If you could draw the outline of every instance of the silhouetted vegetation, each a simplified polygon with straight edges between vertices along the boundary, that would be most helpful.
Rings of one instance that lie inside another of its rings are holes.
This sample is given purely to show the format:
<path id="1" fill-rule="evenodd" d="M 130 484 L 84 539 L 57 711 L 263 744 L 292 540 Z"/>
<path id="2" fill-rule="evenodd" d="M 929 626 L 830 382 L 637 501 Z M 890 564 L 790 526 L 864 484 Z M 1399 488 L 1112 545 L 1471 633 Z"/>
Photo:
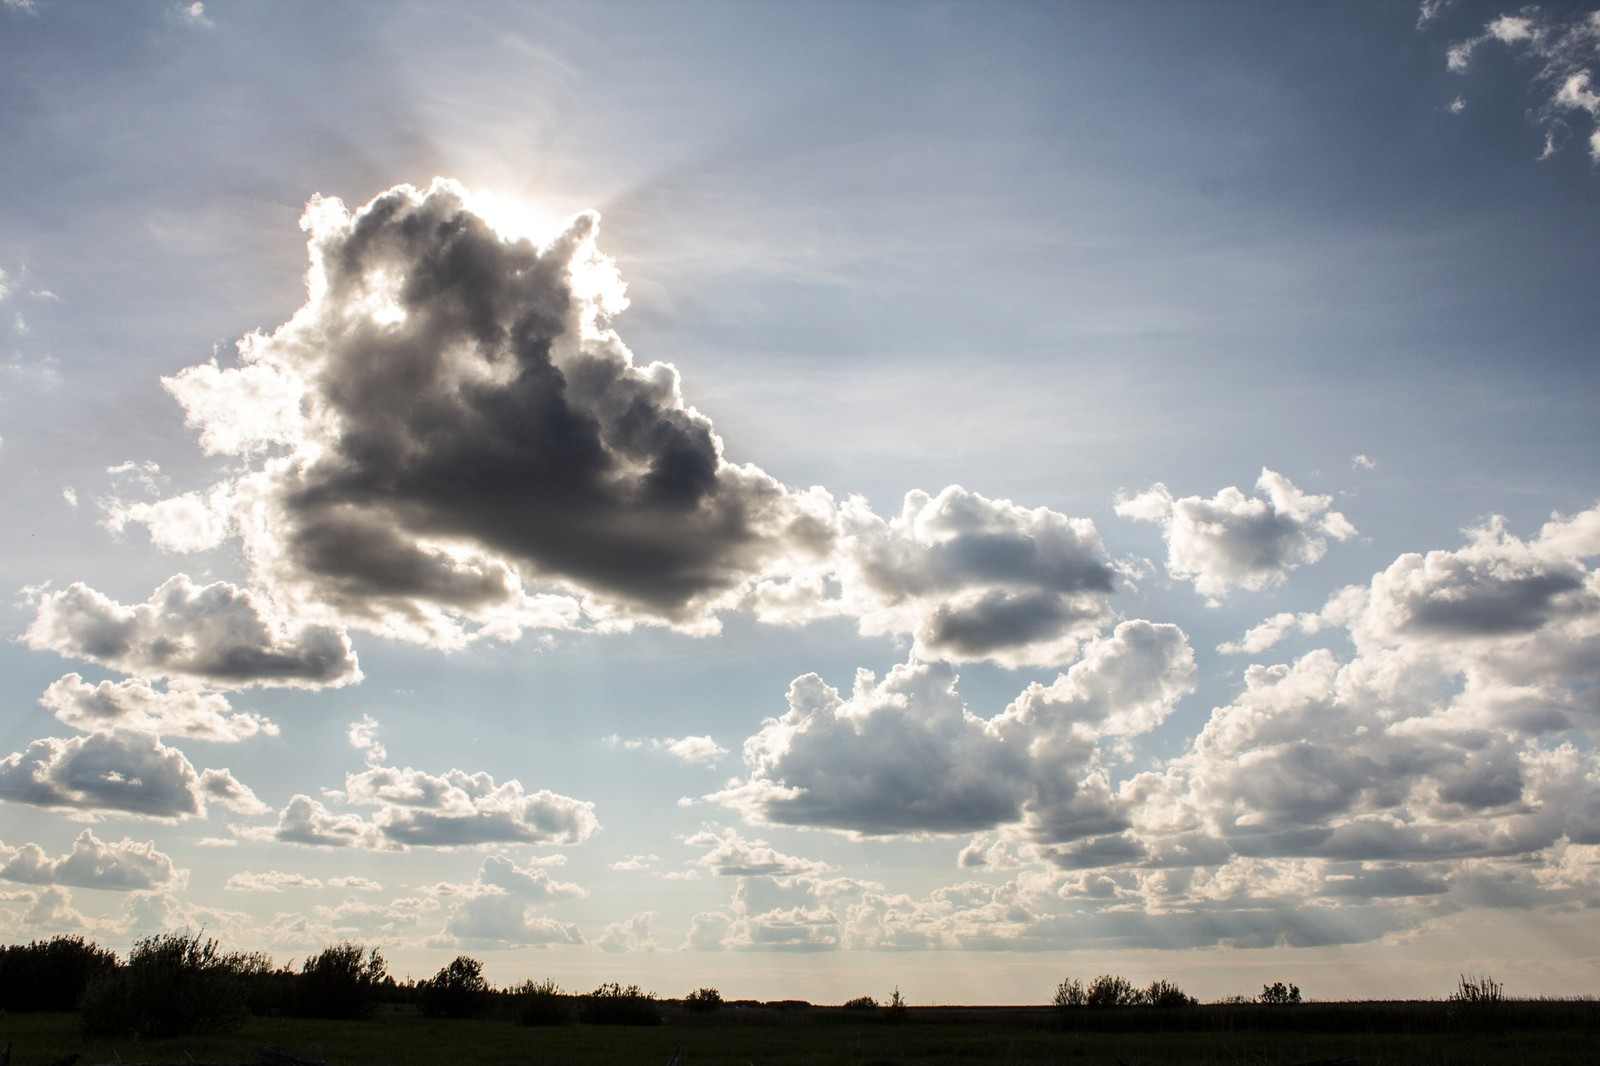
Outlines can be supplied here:
<path id="1" fill-rule="evenodd" d="M 698 1013 L 709 1013 L 720 1009 L 724 1004 L 723 998 L 717 989 L 708 987 L 702 987 L 688 994 L 684 999 L 684 1003 L 687 1008 Z"/>
<path id="2" fill-rule="evenodd" d="M 653 1026 L 662 1024 L 660 1006 L 653 993 L 644 992 L 638 984 L 625 986 L 612 982 L 601 985 L 586 997 L 579 1009 L 579 1019 L 590 1024 L 641 1026 Z"/>
<path id="3" fill-rule="evenodd" d="M 861 1012 L 872 1012 L 877 1010 L 880 1005 L 873 996 L 865 995 L 848 1000 L 842 1004 L 843 1010 Z"/>
<path id="4" fill-rule="evenodd" d="M 95 978 L 116 968 L 118 959 L 114 953 L 86 941 L 81 936 L 57 936 L 50 940 L 0 947 L 0 1010 L 16 1012 L 76 1010 L 87 986 Z"/>
<path id="5" fill-rule="evenodd" d="M 1302 1003 L 1300 990 L 1297 985 L 1280 982 L 1276 982 L 1271 985 L 1264 985 L 1258 1001 L 1263 1004 L 1274 1005 L 1296 1005 Z"/>
<path id="6" fill-rule="evenodd" d="M 271 959 L 261 954 L 224 953 L 216 940 L 194 933 L 167 933 L 144 938 L 135 943 L 126 965 L 103 971 L 90 981 L 80 1003 L 85 1026 L 92 1032 L 162 1037 L 192 1033 L 224 1031 L 239 1026 L 248 1015 L 248 982 L 254 975 L 272 971 Z"/>
<path id="7" fill-rule="evenodd" d="M 481 1016 L 489 1006 L 490 987 L 482 975 L 482 962 L 462 954 L 441 969 L 432 979 L 418 984 L 418 1005 L 423 1013 L 433 1017 L 466 1018 Z"/>
<path id="8" fill-rule="evenodd" d="M 572 1019 L 573 1012 L 567 997 L 554 979 L 547 979 L 537 982 L 528 980 L 508 990 L 514 1002 L 517 1023 L 527 1026 L 550 1026 L 568 1024 Z"/>
<path id="9" fill-rule="evenodd" d="M 306 958 L 295 982 L 294 1013 L 304 1017 L 331 1018 L 360 1018 L 376 1008 L 380 990 L 388 976 L 385 961 L 376 948 L 368 949 L 351 941 L 326 947 L 320 954 Z"/>
<path id="10" fill-rule="evenodd" d="M 1470 976 L 1462 973 L 1457 988 L 1447 999 L 1452 1022 L 1459 1027 L 1477 1030 L 1486 1030 L 1498 1027 L 1502 1017 L 1504 1005 L 1503 985 L 1487 976 Z"/>

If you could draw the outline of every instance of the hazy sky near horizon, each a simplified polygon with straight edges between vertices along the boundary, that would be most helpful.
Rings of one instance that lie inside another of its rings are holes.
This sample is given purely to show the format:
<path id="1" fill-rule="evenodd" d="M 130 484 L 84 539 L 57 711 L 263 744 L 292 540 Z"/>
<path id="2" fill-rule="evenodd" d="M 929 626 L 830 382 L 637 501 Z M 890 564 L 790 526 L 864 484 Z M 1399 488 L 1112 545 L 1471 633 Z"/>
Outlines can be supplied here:
<path id="1" fill-rule="evenodd" d="M 672 996 L 711 983 L 728 996 L 838 1001 L 899 986 L 910 1002 L 1044 1002 L 1061 977 L 1169 978 L 1207 999 L 1292 979 L 1312 998 L 1446 994 L 1460 972 L 1492 972 L 1514 994 L 1600 993 L 1600 575 L 1600 293 L 1600 13 L 1567 4 L 1411 3 L 105 3 L 5 0 L 0 6 L 0 580 L 0 937 L 82 933 L 122 950 L 137 936 L 185 925 L 288 961 L 345 938 L 382 946 L 398 975 L 428 976 L 459 952 L 481 957 L 496 982 L 551 975 L 571 990 L 620 979 Z"/>

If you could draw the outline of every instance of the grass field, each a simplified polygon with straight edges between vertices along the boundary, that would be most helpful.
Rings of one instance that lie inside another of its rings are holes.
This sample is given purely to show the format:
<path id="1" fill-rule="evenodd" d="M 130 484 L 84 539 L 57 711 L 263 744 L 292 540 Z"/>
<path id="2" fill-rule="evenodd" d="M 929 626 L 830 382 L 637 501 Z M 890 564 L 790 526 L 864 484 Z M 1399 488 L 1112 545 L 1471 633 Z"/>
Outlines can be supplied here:
<path id="1" fill-rule="evenodd" d="M 1270 1027 L 1234 1027 L 1227 1012 L 1215 1010 L 1209 1031 L 1199 1015 L 1189 1015 L 1189 1031 L 1109 1031 L 1089 1025 L 1063 1029 L 1049 1011 L 1022 1008 L 981 1010 L 913 1009 L 900 1026 L 819 1009 L 792 1013 L 723 1011 L 711 1016 L 670 1015 L 666 1026 L 646 1028 L 581 1025 L 535 1028 L 494 1020 L 443 1021 L 406 1010 L 385 1010 L 358 1022 L 255 1017 L 231 1033 L 146 1041 L 88 1036 L 73 1014 L 12 1014 L 0 1017 L 0 1045 L 12 1044 L 12 1066 L 43 1066 L 77 1052 L 79 1066 L 103 1063 L 255 1063 L 263 1047 L 278 1046 L 333 1066 L 524 1066 L 528 1064 L 662 1066 L 679 1050 L 682 1066 L 813 1066 L 907 1066 L 986 1063 L 1154 1066 L 1160 1064 L 1285 1064 L 1353 1060 L 1366 1066 L 1593 1063 L 1600 1045 L 1593 1003 L 1540 1025 L 1517 1025 L 1492 1032 L 1441 1031 L 1421 1016 L 1411 1025 L 1406 1012 L 1348 1014 L 1349 1028 L 1329 1027 L 1328 1014 L 1312 1009 L 1303 1016 L 1310 1028 L 1279 1027 L 1290 1020 L 1279 1012 Z"/>

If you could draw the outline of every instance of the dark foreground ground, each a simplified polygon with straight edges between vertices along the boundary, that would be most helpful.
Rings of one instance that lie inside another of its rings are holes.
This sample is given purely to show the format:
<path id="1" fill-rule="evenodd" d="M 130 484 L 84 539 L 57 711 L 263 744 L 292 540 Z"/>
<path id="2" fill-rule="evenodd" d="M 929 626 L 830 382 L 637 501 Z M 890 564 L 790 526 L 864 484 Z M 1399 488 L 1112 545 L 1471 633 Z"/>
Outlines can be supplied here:
<path id="1" fill-rule="evenodd" d="M 146 1041 L 88 1036 L 72 1014 L 13 1014 L 0 1016 L 0 1050 L 11 1044 L 10 1066 L 44 1066 L 77 1054 L 76 1066 L 110 1063 L 259 1063 L 263 1048 L 278 1047 L 332 1066 L 523 1066 L 548 1063 L 563 1066 L 665 1066 L 676 1052 L 681 1066 L 911 1066 L 988 1063 L 1117 1066 L 1338 1063 L 1364 1066 L 1600 1063 L 1600 1003 L 1589 1001 L 1510 1002 L 1493 1017 L 1462 1017 L 1442 1003 L 1311 1004 L 1296 1007 L 1204 1006 L 1173 1012 L 1135 1009 L 1062 1015 L 1043 1008 L 911 1008 L 896 1025 L 882 1014 L 863 1016 L 828 1008 L 789 1010 L 727 1008 L 705 1016 L 667 1008 L 664 1026 L 644 1028 L 576 1024 L 539 1028 L 492 1020 L 449 1021 L 424 1017 L 414 1011 L 386 1009 L 362 1021 L 321 1021 L 271 1017 L 253 1018 L 231 1033 Z"/>

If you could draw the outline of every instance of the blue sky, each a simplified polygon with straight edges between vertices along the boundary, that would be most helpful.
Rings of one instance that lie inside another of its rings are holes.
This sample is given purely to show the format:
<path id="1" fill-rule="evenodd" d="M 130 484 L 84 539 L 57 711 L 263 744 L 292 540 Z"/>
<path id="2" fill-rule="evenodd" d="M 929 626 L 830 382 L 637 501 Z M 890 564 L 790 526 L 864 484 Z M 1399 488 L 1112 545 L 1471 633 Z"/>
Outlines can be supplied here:
<path id="1" fill-rule="evenodd" d="M 1173 3 L 1089 4 L 105 4 L 7 0 L 0 9 L 0 579 L 13 593 L 0 608 L 0 936 L 80 932 L 113 946 L 184 924 L 288 962 L 342 938 L 381 945 L 398 973 L 424 976 L 466 951 L 496 980 L 637 981 L 667 996 L 714 983 L 727 995 L 836 1001 L 899 986 L 911 1002 L 1042 1002 L 1063 976 L 1169 978 L 1207 999 L 1293 979 L 1313 998 L 1445 994 L 1461 972 L 1492 972 L 1515 995 L 1596 990 L 1600 777 L 1595 748 L 1600 641 L 1597 233 L 1600 15 L 1570 5 Z"/>

